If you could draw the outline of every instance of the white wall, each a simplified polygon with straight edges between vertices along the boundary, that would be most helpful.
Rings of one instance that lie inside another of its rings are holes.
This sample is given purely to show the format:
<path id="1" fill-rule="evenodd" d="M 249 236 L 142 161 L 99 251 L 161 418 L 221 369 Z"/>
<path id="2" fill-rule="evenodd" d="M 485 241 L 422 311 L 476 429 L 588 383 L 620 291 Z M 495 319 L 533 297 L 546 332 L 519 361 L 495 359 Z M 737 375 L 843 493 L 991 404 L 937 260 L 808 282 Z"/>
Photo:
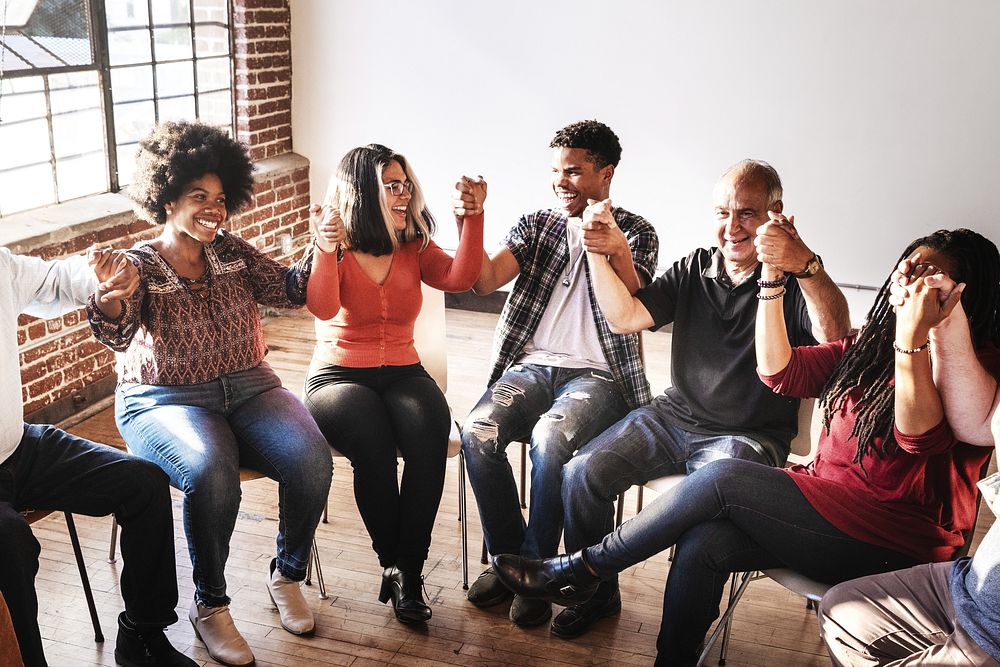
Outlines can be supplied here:
<path id="1" fill-rule="evenodd" d="M 938 228 L 968 226 L 1000 243 L 1000 211 L 995 194 L 1000 176 L 1000 38 L 1000 3 L 993 0 L 732 0 L 636 1 L 556 0 L 468 2 L 449 0 L 292 0 L 293 148 L 313 161 L 313 198 L 320 198 L 341 155 L 353 146 L 378 140 L 405 154 L 414 164 L 442 227 L 438 242 L 451 247 L 456 236 L 447 211 L 451 185 L 460 173 L 483 174 L 489 181 L 487 244 L 495 245 L 522 212 L 551 205 L 548 143 L 556 129 L 578 119 L 598 118 L 619 134 L 625 151 L 611 191 L 615 202 L 652 220 L 661 236 L 661 266 L 713 240 L 710 190 L 723 168 L 746 156 L 771 161 L 784 179 L 786 212 L 795 214 L 802 234 L 839 282 L 879 286 L 905 243 Z"/>

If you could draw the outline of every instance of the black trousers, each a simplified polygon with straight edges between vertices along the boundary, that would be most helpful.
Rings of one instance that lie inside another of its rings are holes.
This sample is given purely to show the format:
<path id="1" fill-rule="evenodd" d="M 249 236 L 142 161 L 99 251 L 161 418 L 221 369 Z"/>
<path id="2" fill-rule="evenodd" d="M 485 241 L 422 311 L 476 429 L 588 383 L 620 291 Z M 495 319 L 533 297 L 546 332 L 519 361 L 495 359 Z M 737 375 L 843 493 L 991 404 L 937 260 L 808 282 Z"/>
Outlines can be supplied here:
<path id="1" fill-rule="evenodd" d="M 166 627 L 177 620 L 175 609 L 178 598 L 171 504 L 167 476 L 155 465 L 109 447 L 78 438 L 52 426 L 25 424 L 21 443 L 11 456 L 0 464 L 0 588 L 9 608 L 23 658 L 28 667 L 46 665 L 37 621 L 38 605 L 34 584 L 41 546 L 20 512 L 28 509 L 65 511 L 92 516 L 102 516 L 114 513 L 121 527 L 121 552 L 123 560 L 120 583 L 128 617 L 139 626 Z"/>
<path id="2" fill-rule="evenodd" d="M 419 573 L 428 554 L 433 525 L 443 491 L 450 426 L 450 412 L 444 395 L 420 364 L 371 368 L 321 367 L 312 372 L 306 382 L 304 401 L 330 445 L 351 460 L 354 473 L 354 492 L 358 507 L 382 567 L 398 566 L 401 570 Z M 405 461 L 401 481 L 397 482 L 397 450 Z"/>

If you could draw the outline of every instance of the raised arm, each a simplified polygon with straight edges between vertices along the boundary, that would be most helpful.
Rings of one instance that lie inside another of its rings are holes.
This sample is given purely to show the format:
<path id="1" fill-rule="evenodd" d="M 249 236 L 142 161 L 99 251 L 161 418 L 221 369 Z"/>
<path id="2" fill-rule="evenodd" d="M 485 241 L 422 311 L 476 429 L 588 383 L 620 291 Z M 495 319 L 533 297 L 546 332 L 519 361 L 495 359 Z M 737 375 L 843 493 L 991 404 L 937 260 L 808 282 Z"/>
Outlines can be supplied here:
<path id="1" fill-rule="evenodd" d="M 928 432 L 944 420 L 944 408 L 931 372 L 929 333 L 940 309 L 938 290 L 927 285 L 924 279 L 918 277 L 911 286 L 911 296 L 900 306 L 896 308 L 896 328 L 893 346 L 895 351 L 895 380 L 894 403 L 896 429 L 903 433 L 914 435 Z"/>
<path id="2" fill-rule="evenodd" d="M 482 257 L 479 274 L 471 289 L 477 294 L 482 296 L 490 294 L 508 283 L 516 277 L 520 270 L 517 260 L 508 248 L 504 246 L 492 256 L 481 250 Z M 461 235 L 464 231 L 464 219 L 468 216 L 482 216 L 487 189 L 487 185 L 481 176 L 476 179 L 463 176 L 456 184 L 452 197 L 453 210 Z"/>
<path id="3" fill-rule="evenodd" d="M 611 213 L 611 200 L 596 202 L 591 201 L 583 214 L 583 240 L 594 294 L 612 332 L 620 334 L 638 332 L 654 325 L 653 317 L 642 303 L 632 295 L 643 285 L 632 258 L 631 251 L 623 233 L 618 227 Z M 623 242 L 628 260 L 622 258 L 620 248 Z"/>
<path id="4" fill-rule="evenodd" d="M 329 206 L 313 205 L 310 209 L 310 224 L 314 232 L 315 246 L 313 271 L 307 284 L 306 303 L 308 310 L 319 319 L 328 320 L 335 316 L 340 309 L 339 265 L 338 261 L 339 247 L 346 237 L 345 227 L 338 211 Z"/>
<path id="5" fill-rule="evenodd" d="M 799 274 L 798 283 L 802 291 L 812 325 L 814 337 L 822 343 L 841 339 L 850 332 L 850 318 L 846 298 L 821 265 L 818 265 L 818 258 L 801 239 L 794 223 L 794 216 L 787 218 L 782 214 L 769 211 L 771 221 L 758 229 L 756 243 L 760 261 L 771 264 L 774 268 L 785 273 Z M 807 277 L 800 274 L 816 266 L 819 270 Z M 817 263 L 811 266 L 814 257 Z"/>
<path id="6" fill-rule="evenodd" d="M 766 376 L 775 375 L 786 368 L 791 358 L 791 346 L 788 338 L 784 315 L 783 300 L 785 293 L 785 274 L 768 263 L 764 262 L 759 285 L 757 317 L 755 323 L 755 348 L 759 373 Z"/>

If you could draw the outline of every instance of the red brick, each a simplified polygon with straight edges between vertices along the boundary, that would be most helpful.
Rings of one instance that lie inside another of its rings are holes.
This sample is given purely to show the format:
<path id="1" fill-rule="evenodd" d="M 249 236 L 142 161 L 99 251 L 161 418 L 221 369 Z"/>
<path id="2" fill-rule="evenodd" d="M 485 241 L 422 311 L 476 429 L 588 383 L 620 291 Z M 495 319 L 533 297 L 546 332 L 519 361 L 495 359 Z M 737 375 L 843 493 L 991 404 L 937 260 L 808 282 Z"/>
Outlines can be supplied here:
<path id="1" fill-rule="evenodd" d="M 27 332 L 29 340 L 38 340 L 46 335 L 46 326 L 44 321 L 37 321 L 28 327 Z"/>
<path id="2" fill-rule="evenodd" d="M 27 384 L 28 394 L 30 398 L 35 398 L 47 394 L 57 387 L 62 384 L 62 373 L 57 371 L 44 377 L 33 383 Z"/>
<path id="3" fill-rule="evenodd" d="M 285 200 L 293 198 L 294 193 L 294 188 L 289 182 L 289 184 L 279 188 L 275 191 L 277 199 L 281 200 Z"/>
<path id="4" fill-rule="evenodd" d="M 279 216 L 291 210 L 291 201 L 283 201 L 278 203 L 273 207 L 274 215 Z"/>

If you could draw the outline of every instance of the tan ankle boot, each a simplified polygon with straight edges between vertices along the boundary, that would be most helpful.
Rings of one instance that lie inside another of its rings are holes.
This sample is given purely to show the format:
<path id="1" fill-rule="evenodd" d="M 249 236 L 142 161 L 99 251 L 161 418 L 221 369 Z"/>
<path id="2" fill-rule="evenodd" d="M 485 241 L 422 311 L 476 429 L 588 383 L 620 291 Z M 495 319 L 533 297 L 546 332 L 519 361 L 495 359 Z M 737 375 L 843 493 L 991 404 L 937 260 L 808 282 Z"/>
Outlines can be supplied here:
<path id="1" fill-rule="evenodd" d="M 314 616 L 301 591 L 301 583 L 289 579 L 283 576 L 272 560 L 272 572 L 267 584 L 267 589 L 272 600 L 279 612 L 282 627 L 292 634 L 300 635 L 312 633 L 314 629 Z"/>
<path id="2" fill-rule="evenodd" d="M 255 664 L 255 658 L 249 646 L 236 627 L 231 616 L 228 606 L 216 607 L 207 607 L 194 600 L 189 612 L 189 618 L 197 637 L 203 641 L 211 657 L 215 660 L 230 667 L 246 667 Z"/>

